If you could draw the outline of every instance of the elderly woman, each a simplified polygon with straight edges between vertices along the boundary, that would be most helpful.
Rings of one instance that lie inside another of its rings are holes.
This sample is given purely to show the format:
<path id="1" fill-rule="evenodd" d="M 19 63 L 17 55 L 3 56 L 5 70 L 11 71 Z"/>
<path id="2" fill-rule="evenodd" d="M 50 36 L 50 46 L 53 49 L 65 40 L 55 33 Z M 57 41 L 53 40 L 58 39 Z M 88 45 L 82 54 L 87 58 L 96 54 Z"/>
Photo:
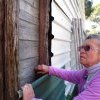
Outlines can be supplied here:
<path id="1" fill-rule="evenodd" d="M 64 80 L 66 80 L 73 83 L 78 84 L 79 88 L 78 89 L 79 91 L 77 96 L 73 98 L 75 99 L 73 100 L 100 100 L 100 36 L 98 35 L 89 35 L 86 39 L 82 46 L 79 47 L 80 57 L 80 62 L 84 67 L 84 68 L 80 70 L 70 71 L 63 69 L 59 69 L 52 66 L 43 65 L 39 65 L 37 69 L 38 71 L 38 73 L 48 74 L 51 75 L 56 76 Z"/>

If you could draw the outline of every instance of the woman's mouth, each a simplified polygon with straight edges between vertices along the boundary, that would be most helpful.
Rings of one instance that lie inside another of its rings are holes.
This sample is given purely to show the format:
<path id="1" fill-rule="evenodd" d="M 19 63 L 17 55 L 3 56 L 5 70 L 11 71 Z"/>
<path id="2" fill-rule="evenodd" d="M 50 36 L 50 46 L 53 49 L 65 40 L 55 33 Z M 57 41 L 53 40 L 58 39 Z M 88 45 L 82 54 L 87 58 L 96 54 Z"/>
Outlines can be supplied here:
<path id="1" fill-rule="evenodd" d="M 80 59 L 86 59 L 86 57 L 82 56 L 80 56 Z"/>

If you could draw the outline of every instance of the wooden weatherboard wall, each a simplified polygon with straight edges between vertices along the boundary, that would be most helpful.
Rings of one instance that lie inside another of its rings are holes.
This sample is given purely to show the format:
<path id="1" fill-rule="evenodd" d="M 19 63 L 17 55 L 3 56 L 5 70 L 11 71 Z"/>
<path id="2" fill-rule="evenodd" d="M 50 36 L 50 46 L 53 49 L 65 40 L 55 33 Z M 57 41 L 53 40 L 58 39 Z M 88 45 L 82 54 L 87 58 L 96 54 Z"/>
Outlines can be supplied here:
<path id="1" fill-rule="evenodd" d="M 18 53 L 19 59 L 18 74 L 19 82 L 20 86 L 24 85 L 26 83 L 32 83 L 34 81 L 35 77 L 34 71 L 33 71 L 36 66 L 38 65 L 39 59 L 39 55 L 38 51 L 39 45 L 39 0 L 19 0 L 18 13 L 18 42 L 19 40 L 18 47 Z"/>

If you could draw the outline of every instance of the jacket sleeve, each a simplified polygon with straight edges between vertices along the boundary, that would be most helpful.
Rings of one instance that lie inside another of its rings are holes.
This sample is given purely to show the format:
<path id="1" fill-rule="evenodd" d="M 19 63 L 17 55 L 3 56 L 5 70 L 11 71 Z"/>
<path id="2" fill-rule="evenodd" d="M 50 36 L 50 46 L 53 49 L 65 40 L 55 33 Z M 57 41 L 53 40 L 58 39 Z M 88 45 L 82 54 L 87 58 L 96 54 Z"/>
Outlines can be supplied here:
<path id="1" fill-rule="evenodd" d="M 66 80 L 73 83 L 78 84 L 79 84 L 81 79 L 83 78 L 84 70 L 68 71 L 64 69 L 60 69 L 50 66 L 49 69 L 49 75 L 53 75 L 65 80 Z"/>
<path id="2" fill-rule="evenodd" d="M 100 77 L 97 78 L 96 78 L 88 85 L 87 89 L 82 92 L 77 96 L 73 99 L 76 100 L 100 100 Z"/>

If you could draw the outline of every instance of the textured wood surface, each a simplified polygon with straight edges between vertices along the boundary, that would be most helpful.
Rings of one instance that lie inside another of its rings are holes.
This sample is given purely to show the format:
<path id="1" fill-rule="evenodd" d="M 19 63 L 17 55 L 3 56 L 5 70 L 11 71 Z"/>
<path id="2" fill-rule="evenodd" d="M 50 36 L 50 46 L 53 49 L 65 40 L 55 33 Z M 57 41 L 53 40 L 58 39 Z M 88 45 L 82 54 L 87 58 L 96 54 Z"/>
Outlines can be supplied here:
<path id="1" fill-rule="evenodd" d="M 17 14 L 16 9 L 17 11 L 17 6 L 16 8 L 17 3 L 16 1 L 10 0 L 6 0 L 5 3 L 5 45 L 4 43 L 5 47 L 5 100 L 17 100 L 17 88 L 18 86 L 17 81 L 18 83 L 17 77 L 18 79 L 17 74 L 17 57 L 16 53 L 17 47 L 17 23 L 16 25 L 17 19 L 16 21 Z"/>
<path id="2" fill-rule="evenodd" d="M 49 9 L 50 5 L 49 4 L 50 0 L 40 0 L 39 5 L 40 5 L 39 8 L 40 13 L 39 16 L 40 20 L 39 21 L 39 27 L 40 25 L 39 30 L 39 63 L 42 64 L 48 64 L 49 63 L 48 48 L 48 38 L 49 24 Z"/>
<path id="3" fill-rule="evenodd" d="M 0 100 L 4 100 L 4 1 L 2 0 L 0 0 Z"/>

